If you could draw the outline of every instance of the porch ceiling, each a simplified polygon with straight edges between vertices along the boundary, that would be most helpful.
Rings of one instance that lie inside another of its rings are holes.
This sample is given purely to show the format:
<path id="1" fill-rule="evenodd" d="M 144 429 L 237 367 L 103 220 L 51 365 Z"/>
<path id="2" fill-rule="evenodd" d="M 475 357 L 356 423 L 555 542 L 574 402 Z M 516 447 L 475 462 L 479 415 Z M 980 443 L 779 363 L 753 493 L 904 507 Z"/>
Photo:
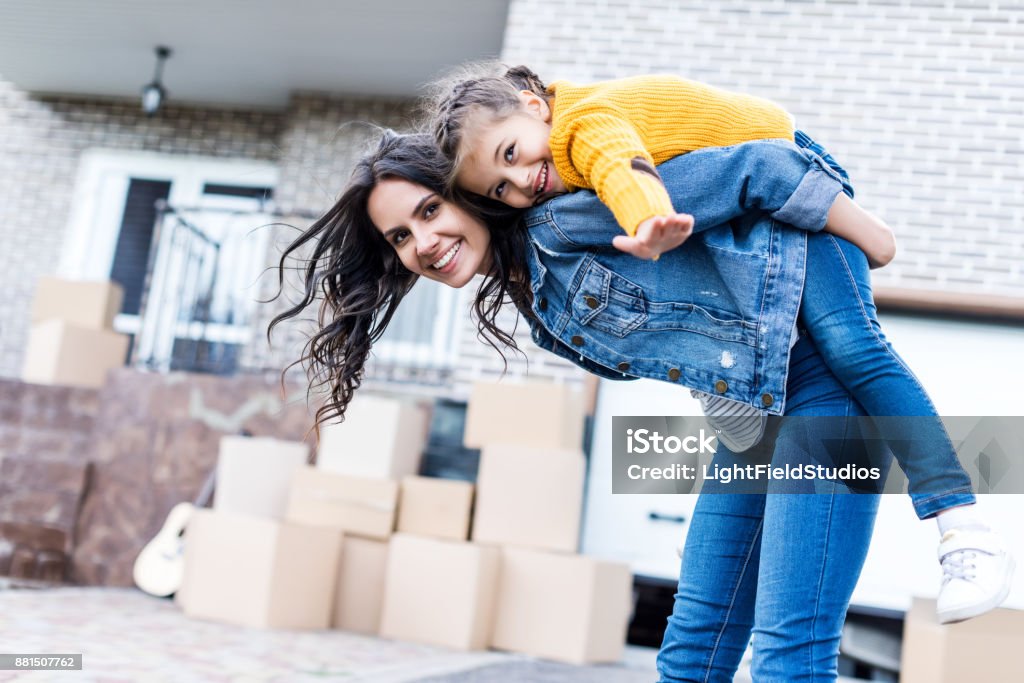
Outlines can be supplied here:
<path id="1" fill-rule="evenodd" d="M 28 92 L 138 97 L 142 87 L 151 80 L 155 64 L 154 47 L 162 43 L 175 51 L 165 66 L 163 82 L 169 93 L 169 101 L 279 109 L 287 104 L 289 91 L 305 90 L 382 95 L 414 95 L 418 86 L 448 66 L 467 60 L 500 54 L 509 0 L 94 0 L 6 0 L 0 3 L 0 77 Z"/>

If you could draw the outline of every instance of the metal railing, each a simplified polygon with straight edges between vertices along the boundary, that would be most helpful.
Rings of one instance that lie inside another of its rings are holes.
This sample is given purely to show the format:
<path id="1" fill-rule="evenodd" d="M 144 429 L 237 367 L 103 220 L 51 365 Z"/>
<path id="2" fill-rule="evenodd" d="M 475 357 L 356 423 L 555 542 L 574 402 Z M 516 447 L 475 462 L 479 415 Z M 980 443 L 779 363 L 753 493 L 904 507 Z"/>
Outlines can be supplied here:
<path id="1" fill-rule="evenodd" d="M 157 215 L 143 289 L 139 326 L 133 345 L 132 364 L 158 371 L 182 370 L 227 374 L 237 369 L 239 351 L 252 337 L 251 320 L 256 296 L 245 292 L 247 287 L 252 287 L 265 259 L 265 240 L 250 238 L 251 230 L 229 225 L 235 221 L 248 229 L 265 214 L 205 207 L 201 209 L 173 207 L 161 200 L 157 205 Z M 190 215 L 200 213 L 207 221 L 216 216 L 220 230 L 199 227 Z"/>
<path id="2" fill-rule="evenodd" d="M 175 207 L 162 200 L 157 202 L 157 213 L 130 362 L 137 367 L 163 372 L 175 370 L 223 374 L 245 371 L 281 370 L 259 353 L 246 353 L 248 344 L 265 339 L 262 326 L 268 316 L 258 316 L 259 299 L 257 282 L 271 261 L 277 261 L 271 254 L 270 228 L 275 221 L 284 218 L 312 219 L 309 212 L 244 211 L 203 207 Z M 460 317 L 456 311 L 459 299 L 455 290 L 431 283 L 418 283 L 397 312 L 383 338 L 379 341 L 366 368 L 365 381 L 377 385 L 402 385 L 404 390 L 443 395 L 452 384 Z M 292 361 L 302 352 L 299 344 L 287 354 Z"/>

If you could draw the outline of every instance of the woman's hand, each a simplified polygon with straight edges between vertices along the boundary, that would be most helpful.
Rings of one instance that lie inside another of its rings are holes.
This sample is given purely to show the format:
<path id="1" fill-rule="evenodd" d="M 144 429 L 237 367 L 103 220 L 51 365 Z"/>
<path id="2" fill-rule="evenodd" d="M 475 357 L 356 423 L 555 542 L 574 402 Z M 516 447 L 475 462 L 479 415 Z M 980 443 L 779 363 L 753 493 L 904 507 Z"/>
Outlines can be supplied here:
<path id="1" fill-rule="evenodd" d="M 663 216 L 655 216 L 644 221 L 639 225 L 634 237 L 620 235 L 613 238 L 613 247 L 642 259 L 657 260 L 661 254 L 679 246 L 692 234 L 694 223 L 692 215 L 676 213 Z"/>

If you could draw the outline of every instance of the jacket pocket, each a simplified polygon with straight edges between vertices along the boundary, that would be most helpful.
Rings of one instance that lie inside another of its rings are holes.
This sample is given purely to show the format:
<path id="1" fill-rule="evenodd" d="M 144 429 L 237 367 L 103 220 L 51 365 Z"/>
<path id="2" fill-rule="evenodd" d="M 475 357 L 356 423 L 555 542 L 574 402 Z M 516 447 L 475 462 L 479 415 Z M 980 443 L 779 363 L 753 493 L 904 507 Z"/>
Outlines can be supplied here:
<path id="1" fill-rule="evenodd" d="M 572 317 L 581 324 L 620 337 L 624 337 L 644 324 L 648 319 L 646 298 L 642 289 L 627 279 L 607 269 L 595 261 L 591 261 L 587 266 L 579 285 L 572 294 L 571 305 Z"/>

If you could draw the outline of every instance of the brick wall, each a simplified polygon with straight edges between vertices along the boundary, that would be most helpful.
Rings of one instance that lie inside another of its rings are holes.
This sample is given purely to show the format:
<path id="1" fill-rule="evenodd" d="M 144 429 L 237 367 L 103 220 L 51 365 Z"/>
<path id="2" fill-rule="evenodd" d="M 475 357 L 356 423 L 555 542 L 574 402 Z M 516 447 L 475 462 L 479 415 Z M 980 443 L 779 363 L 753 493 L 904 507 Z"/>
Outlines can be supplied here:
<path id="1" fill-rule="evenodd" d="M 152 151 L 176 155 L 194 155 L 257 160 L 275 159 L 283 117 L 277 113 L 168 106 L 158 117 L 146 118 L 135 101 L 108 101 L 73 98 L 35 97 L 0 79 L 0 242 L 3 246 L 3 267 L 0 271 L 0 288 L 5 294 L 0 300 L 0 376 L 19 377 L 23 350 L 28 334 L 30 302 L 39 276 L 55 274 L 70 217 L 73 190 L 82 152 L 91 148 Z"/>
<path id="2" fill-rule="evenodd" d="M 673 73 L 773 99 L 795 114 L 799 126 L 825 145 L 850 172 L 863 205 L 885 218 L 896 229 L 901 250 L 894 264 L 875 274 L 876 285 L 1024 297 L 1024 102 L 1024 5 L 986 2 L 922 0 L 749 0 L 708 3 L 673 0 L 512 0 L 502 59 L 511 64 L 526 63 L 548 81 L 561 78 L 589 81 L 650 72 Z"/>

